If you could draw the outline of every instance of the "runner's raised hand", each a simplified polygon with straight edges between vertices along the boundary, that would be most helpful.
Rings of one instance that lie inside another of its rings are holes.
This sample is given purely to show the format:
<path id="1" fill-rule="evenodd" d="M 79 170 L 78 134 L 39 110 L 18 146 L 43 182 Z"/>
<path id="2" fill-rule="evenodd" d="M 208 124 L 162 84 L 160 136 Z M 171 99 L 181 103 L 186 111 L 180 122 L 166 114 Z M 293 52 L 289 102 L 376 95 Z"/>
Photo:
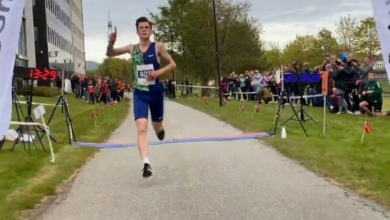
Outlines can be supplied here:
<path id="1" fill-rule="evenodd" d="M 110 39 L 109 43 L 112 44 L 114 44 L 116 42 L 117 36 L 117 29 L 118 28 L 114 27 L 114 33 L 113 31 L 110 35 Z"/>

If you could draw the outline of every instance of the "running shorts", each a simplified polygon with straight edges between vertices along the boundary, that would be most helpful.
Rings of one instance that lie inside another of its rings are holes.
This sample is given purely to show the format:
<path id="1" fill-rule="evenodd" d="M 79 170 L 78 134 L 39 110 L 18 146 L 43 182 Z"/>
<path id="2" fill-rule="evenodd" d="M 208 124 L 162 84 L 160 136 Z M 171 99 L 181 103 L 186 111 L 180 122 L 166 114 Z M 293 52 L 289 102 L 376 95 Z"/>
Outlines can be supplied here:
<path id="1" fill-rule="evenodd" d="M 136 89 L 134 90 L 133 103 L 133 108 L 135 120 L 137 120 L 143 118 L 148 119 L 148 113 L 150 109 L 152 123 L 153 122 L 159 122 L 163 121 L 164 109 L 164 96 L 162 90 L 159 89 L 154 91 L 144 91 Z"/>

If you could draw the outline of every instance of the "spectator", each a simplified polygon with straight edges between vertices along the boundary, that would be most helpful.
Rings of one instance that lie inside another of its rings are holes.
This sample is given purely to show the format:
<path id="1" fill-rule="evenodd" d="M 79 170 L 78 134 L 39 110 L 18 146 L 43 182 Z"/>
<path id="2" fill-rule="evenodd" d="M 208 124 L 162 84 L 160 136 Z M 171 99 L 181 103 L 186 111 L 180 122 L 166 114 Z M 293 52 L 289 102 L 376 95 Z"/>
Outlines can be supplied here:
<path id="1" fill-rule="evenodd" d="M 124 97 L 124 85 L 122 80 L 118 80 L 118 94 L 119 100 L 122 100 Z"/>
<path id="2" fill-rule="evenodd" d="M 360 95 L 368 82 L 368 74 L 373 72 L 373 66 L 374 66 L 369 57 L 367 57 L 364 59 L 364 63 L 362 67 L 363 68 L 359 68 L 360 76 L 361 84 L 360 82 L 359 89 L 359 93 Z"/>
<path id="3" fill-rule="evenodd" d="M 98 79 L 95 86 L 94 91 L 94 95 L 97 103 L 100 103 L 101 101 L 101 79 Z"/>
<path id="4" fill-rule="evenodd" d="M 363 112 L 371 116 L 373 116 L 372 110 L 376 115 L 381 116 L 382 114 L 382 90 L 380 82 L 376 81 L 373 73 L 369 73 L 368 76 L 368 81 L 366 85 L 363 90 L 362 94 L 364 97 L 364 101 L 362 101 L 359 105 Z"/>
<path id="5" fill-rule="evenodd" d="M 89 100 L 88 86 L 89 84 L 89 78 L 90 77 L 86 76 L 82 79 L 81 88 L 82 86 L 82 98 L 84 98 L 87 103 Z"/>
<path id="6" fill-rule="evenodd" d="M 346 75 L 341 71 L 344 70 L 344 66 L 339 62 L 336 67 L 336 68 L 332 73 L 332 77 L 336 91 L 337 95 L 339 99 L 338 103 L 339 103 L 338 113 L 336 114 L 342 114 L 345 109 L 345 112 L 348 108 L 347 104 L 344 98 L 345 89 Z"/>
<path id="7" fill-rule="evenodd" d="M 223 77 L 221 82 L 221 86 L 220 90 L 221 89 L 223 94 L 225 98 L 228 98 L 229 94 L 228 96 L 228 90 L 229 82 L 228 78 L 224 77 Z"/>
<path id="8" fill-rule="evenodd" d="M 258 72 L 260 71 L 256 70 L 254 75 L 252 79 L 251 86 L 253 87 L 253 91 L 256 96 L 255 95 L 254 100 L 258 101 L 259 99 L 259 95 L 258 95 L 261 89 L 261 87 L 262 75 Z"/>
<path id="9" fill-rule="evenodd" d="M 102 84 L 101 85 L 101 96 L 99 102 L 103 101 L 105 105 L 106 104 L 107 104 L 108 99 L 107 95 L 108 97 L 109 90 L 109 86 L 107 82 L 107 80 L 103 80 Z"/>
<path id="10" fill-rule="evenodd" d="M 244 92 L 245 94 L 246 90 L 245 78 L 243 74 L 240 74 L 239 77 L 238 84 L 239 82 L 238 93 L 240 96 L 240 100 L 243 101 L 245 100 L 243 94 Z"/>
<path id="11" fill-rule="evenodd" d="M 89 98 L 88 102 L 90 103 L 88 104 L 95 104 L 95 87 L 93 85 L 92 80 L 91 80 L 88 87 Z"/>

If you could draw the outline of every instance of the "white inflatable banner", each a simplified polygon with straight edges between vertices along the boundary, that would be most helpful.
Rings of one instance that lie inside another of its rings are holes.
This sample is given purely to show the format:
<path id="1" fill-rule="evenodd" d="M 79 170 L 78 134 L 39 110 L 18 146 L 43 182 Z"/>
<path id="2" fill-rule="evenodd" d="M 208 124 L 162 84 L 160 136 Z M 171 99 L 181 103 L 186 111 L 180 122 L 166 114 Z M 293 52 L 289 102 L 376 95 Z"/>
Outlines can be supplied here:
<path id="1" fill-rule="evenodd" d="M 372 0 L 373 9 L 375 22 L 376 22 L 376 28 L 378 33 L 379 39 L 381 45 L 381 49 L 383 56 L 384 63 L 388 77 L 390 83 L 390 0 Z"/>
<path id="2" fill-rule="evenodd" d="M 2 139 L 7 132 L 9 128 L 12 116 L 12 95 L 13 73 L 19 38 L 25 0 L 0 0 L 0 139 Z"/>

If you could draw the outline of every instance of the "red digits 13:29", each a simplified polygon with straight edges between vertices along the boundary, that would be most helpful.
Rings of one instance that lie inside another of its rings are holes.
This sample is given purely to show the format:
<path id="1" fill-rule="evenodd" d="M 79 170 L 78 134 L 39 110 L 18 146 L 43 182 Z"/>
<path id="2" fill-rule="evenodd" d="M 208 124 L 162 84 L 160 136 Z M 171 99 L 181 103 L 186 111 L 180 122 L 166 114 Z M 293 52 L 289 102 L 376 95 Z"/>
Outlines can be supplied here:
<path id="1" fill-rule="evenodd" d="M 37 79 L 55 81 L 57 77 L 57 72 L 56 70 L 52 70 L 44 69 L 43 70 L 36 68 L 30 68 L 30 78 Z"/>

